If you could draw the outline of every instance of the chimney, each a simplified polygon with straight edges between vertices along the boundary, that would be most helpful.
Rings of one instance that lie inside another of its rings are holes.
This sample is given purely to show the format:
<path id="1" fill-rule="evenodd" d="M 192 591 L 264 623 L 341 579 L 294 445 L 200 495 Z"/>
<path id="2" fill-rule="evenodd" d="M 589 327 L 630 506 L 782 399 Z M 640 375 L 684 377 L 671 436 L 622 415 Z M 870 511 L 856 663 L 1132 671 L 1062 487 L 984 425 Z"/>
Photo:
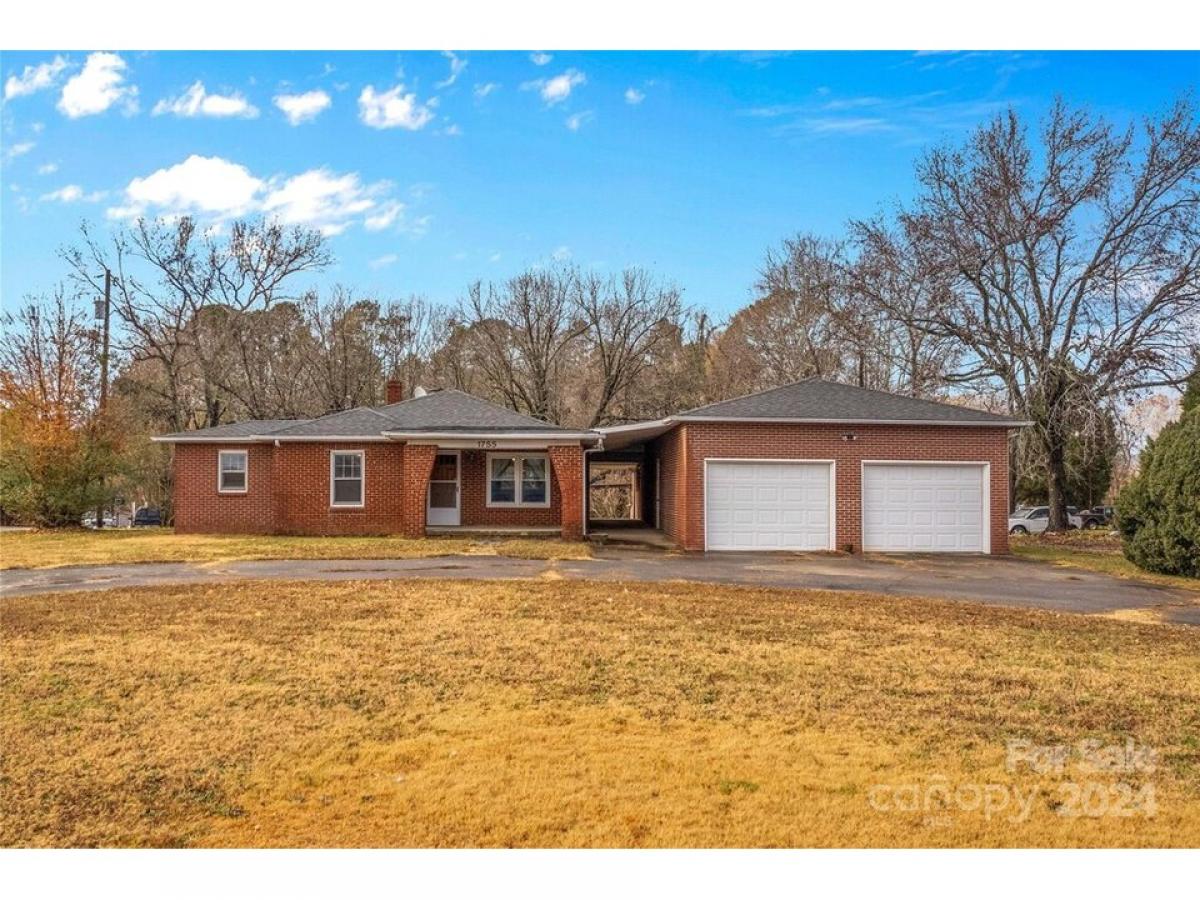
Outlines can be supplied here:
<path id="1" fill-rule="evenodd" d="M 403 381 L 393 378 L 386 381 L 386 401 L 388 405 L 400 402 L 404 399 Z"/>

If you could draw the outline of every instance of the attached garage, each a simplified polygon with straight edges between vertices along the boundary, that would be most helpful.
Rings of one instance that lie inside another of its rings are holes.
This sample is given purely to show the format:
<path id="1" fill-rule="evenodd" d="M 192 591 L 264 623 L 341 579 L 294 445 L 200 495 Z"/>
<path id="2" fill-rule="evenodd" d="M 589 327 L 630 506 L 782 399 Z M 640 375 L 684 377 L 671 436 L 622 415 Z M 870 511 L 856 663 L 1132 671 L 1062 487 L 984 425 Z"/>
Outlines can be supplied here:
<path id="1" fill-rule="evenodd" d="M 862 467 L 863 521 L 863 550 L 868 551 L 919 552 L 989 552 L 988 516 L 989 504 L 987 463 L 916 463 L 864 462 Z"/>
<path id="2" fill-rule="evenodd" d="M 835 547 L 833 465 L 831 461 L 710 460 L 705 461 L 705 505 L 706 545 L 709 550 L 829 550 Z"/>
<path id="3" fill-rule="evenodd" d="M 1006 554 L 1010 436 L 1027 422 L 969 407 L 811 378 L 792 384 L 713 403 L 662 418 L 601 429 L 605 454 L 639 452 L 655 473 L 654 509 L 641 520 L 659 526 L 668 540 L 689 551 L 755 550 Z"/>

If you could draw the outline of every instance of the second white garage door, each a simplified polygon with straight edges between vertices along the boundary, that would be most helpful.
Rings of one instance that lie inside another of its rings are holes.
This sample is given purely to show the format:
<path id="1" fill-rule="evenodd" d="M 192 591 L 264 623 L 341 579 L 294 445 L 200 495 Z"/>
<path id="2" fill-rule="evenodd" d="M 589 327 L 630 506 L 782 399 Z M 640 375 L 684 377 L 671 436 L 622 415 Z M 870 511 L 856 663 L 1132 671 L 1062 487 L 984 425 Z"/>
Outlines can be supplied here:
<path id="1" fill-rule="evenodd" d="M 833 549 L 831 464 L 824 462 L 753 462 L 708 460 L 706 464 L 705 520 L 706 526 L 706 549 L 711 550 L 824 550 Z"/>
<path id="2" fill-rule="evenodd" d="M 868 551 L 956 552 L 986 552 L 985 467 L 979 464 L 864 464 L 863 469 L 863 548 Z"/>

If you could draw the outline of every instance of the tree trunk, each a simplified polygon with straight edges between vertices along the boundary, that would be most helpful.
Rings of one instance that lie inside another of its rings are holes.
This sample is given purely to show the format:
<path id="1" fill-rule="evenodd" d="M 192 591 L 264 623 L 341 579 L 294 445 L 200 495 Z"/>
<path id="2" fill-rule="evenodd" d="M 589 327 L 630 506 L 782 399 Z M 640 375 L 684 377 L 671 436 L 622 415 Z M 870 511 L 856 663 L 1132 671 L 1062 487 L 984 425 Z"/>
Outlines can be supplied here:
<path id="1" fill-rule="evenodd" d="M 1066 507 L 1067 503 L 1066 488 L 1066 440 L 1052 428 L 1046 438 L 1047 477 L 1049 516 L 1048 531 L 1064 531 L 1068 529 L 1069 523 Z"/>

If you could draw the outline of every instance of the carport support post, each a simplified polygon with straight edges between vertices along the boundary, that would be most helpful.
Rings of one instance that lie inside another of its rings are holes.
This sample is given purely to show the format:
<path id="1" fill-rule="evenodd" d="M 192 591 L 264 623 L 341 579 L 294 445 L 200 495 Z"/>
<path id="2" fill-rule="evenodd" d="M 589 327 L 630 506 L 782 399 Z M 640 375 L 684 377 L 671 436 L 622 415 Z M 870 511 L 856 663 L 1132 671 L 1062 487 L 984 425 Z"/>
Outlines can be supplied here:
<path id="1" fill-rule="evenodd" d="M 554 477 L 559 493 L 561 516 L 561 535 L 564 540 L 582 540 L 584 531 L 584 494 L 583 451 L 581 446 L 552 446 L 547 449 Z"/>
<path id="2" fill-rule="evenodd" d="M 425 536 L 428 481 L 433 468 L 437 453 L 437 447 L 432 445 L 415 445 L 410 443 L 404 447 L 402 477 L 401 508 L 401 533 L 408 537 L 418 538 Z"/>

